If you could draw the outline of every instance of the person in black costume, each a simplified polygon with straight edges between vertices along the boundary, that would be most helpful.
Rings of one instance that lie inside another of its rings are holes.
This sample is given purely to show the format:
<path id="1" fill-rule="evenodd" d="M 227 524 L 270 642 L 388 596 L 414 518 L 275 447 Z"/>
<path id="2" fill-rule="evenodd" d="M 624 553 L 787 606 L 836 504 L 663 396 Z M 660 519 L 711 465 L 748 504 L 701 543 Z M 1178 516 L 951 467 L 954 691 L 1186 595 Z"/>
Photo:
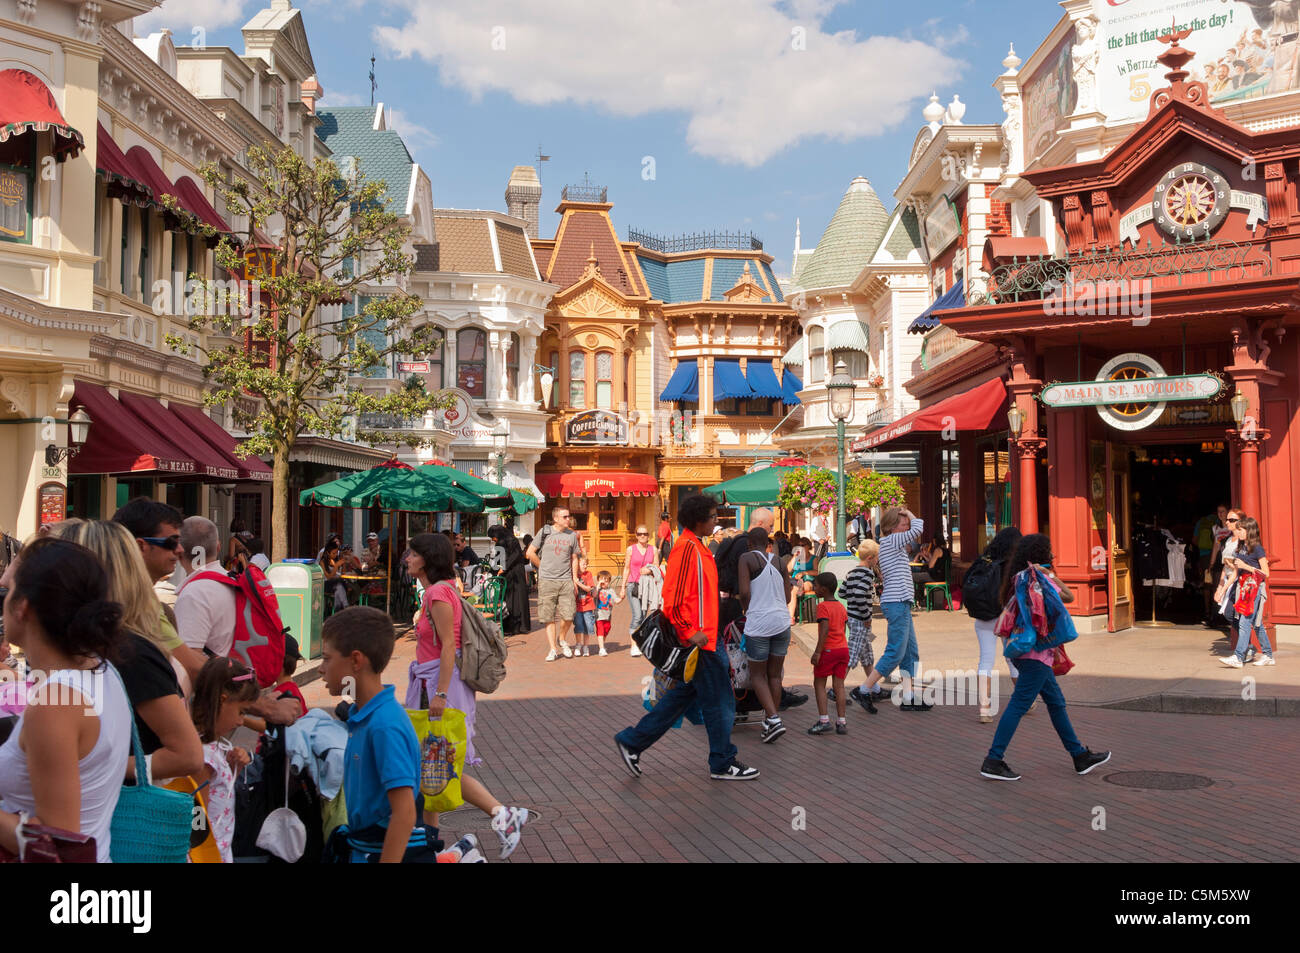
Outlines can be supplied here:
<path id="1" fill-rule="evenodd" d="M 515 537 L 502 526 L 493 526 L 488 531 L 488 535 L 502 552 L 499 573 L 505 580 L 505 592 L 504 597 L 506 612 L 504 631 L 506 636 L 525 634 L 531 631 L 528 585 L 523 551 Z"/>

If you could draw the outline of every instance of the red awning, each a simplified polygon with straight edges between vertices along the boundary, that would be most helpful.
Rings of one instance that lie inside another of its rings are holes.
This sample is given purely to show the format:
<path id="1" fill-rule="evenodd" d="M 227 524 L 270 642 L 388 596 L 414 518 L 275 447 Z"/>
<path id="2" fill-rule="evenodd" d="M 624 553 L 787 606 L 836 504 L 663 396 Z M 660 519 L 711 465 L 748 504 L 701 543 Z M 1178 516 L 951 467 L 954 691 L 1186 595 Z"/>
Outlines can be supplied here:
<path id="1" fill-rule="evenodd" d="M 121 151 L 101 123 L 97 127 L 97 173 L 105 178 L 108 195 L 119 199 L 124 203 L 145 206 L 153 204 L 153 193 L 138 172 Z"/>
<path id="2" fill-rule="evenodd" d="M 222 217 L 208 201 L 200 187 L 189 176 L 180 176 L 174 183 L 176 197 L 183 207 L 201 221 L 213 227 L 220 233 L 230 234 L 231 229 Z"/>
<path id="3" fill-rule="evenodd" d="M 538 473 L 535 479 L 537 486 L 547 498 L 602 496 L 652 496 L 658 494 L 658 484 L 654 477 L 645 474 L 621 471 L 575 471 L 566 473 Z"/>
<path id="4" fill-rule="evenodd" d="M 857 452 L 876 448 L 888 442 L 913 433 L 951 431 L 983 431 L 990 427 L 1004 406 L 1006 399 L 1005 385 L 1000 378 L 995 378 L 963 393 L 945 399 L 933 405 L 914 412 L 853 442 L 850 450 Z"/>
<path id="5" fill-rule="evenodd" d="M 124 391 L 119 393 L 119 402 L 157 432 L 166 434 L 168 439 L 197 464 L 196 474 L 223 482 L 232 482 L 239 478 L 239 469 L 227 461 L 186 425 L 178 425 L 176 420 L 158 400 Z"/>
<path id="6" fill-rule="evenodd" d="M 115 399 L 104 387 L 76 380 L 74 394 L 68 410 L 83 406 L 92 420 L 87 440 L 79 452 L 69 458 L 69 474 L 146 474 L 194 476 L 198 471 L 197 463 Z"/>
<path id="7" fill-rule="evenodd" d="M 66 123 L 48 87 L 32 73 L 21 69 L 7 69 L 0 72 L 0 142 L 31 131 L 41 132 L 51 130 L 54 134 L 54 155 L 58 161 L 75 156 L 84 148 L 84 140 L 81 133 Z"/>
<path id="8" fill-rule="evenodd" d="M 168 194 L 176 195 L 176 188 L 163 172 L 150 154 L 144 147 L 137 145 L 131 147 L 125 154 L 126 159 L 136 171 L 153 193 L 154 203 L 160 205 L 163 195 Z"/>
<path id="9" fill-rule="evenodd" d="M 270 481 L 273 471 L 261 460 L 254 456 L 240 458 L 237 454 L 238 446 L 234 438 L 201 409 L 172 402 L 168 407 L 168 411 L 208 444 L 230 465 L 237 468 L 237 481 Z"/>

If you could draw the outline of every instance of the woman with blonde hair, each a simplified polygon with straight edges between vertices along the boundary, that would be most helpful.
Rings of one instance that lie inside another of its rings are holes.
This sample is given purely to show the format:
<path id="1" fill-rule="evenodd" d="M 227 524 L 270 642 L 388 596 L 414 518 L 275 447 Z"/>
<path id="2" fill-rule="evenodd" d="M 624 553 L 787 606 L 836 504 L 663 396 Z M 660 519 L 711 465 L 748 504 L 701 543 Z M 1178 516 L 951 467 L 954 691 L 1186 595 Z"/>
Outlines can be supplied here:
<path id="1" fill-rule="evenodd" d="M 203 749 L 186 707 L 178 674 L 184 674 L 183 662 L 168 657 L 162 634 L 159 604 L 138 546 L 131 532 L 122 524 L 109 521 L 68 520 L 56 526 L 50 535 L 81 544 L 98 558 L 108 575 L 108 600 L 121 606 L 122 650 L 118 668 L 132 706 L 152 779 L 161 779 L 194 774 L 203 768 Z M 128 766 L 128 777 L 133 776 L 134 764 Z"/>

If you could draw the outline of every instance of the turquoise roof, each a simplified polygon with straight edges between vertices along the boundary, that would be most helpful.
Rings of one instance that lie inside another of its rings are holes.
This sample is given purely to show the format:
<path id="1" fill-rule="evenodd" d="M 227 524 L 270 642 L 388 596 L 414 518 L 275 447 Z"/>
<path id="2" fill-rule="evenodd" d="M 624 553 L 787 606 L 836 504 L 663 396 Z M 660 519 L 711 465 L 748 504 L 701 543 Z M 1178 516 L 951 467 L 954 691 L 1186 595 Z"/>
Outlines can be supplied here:
<path id="1" fill-rule="evenodd" d="M 670 285 L 668 277 L 667 264 L 656 259 L 638 256 L 639 262 L 647 283 L 651 297 L 660 301 L 668 302 L 670 297 Z"/>
<path id="2" fill-rule="evenodd" d="M 761 262 L 754 260 L 723 258 L 714 258 L 710 295 L 710 300 L 724 300 L 725 293 L 737 284 L 741 279 L 745 264 L 749 263 L 751 277 L 762 286 Z M 763 301 L 768 302 L 772 300 L 771 295 L 764 295 Z"/>
<path id="3" fill-rule="evenodd" d="M 385 181 L 387 188 L 386 203 L 390 211 L 404 215 L 415 163 L 399 134 L 393 130 L 375 130 L 373 126 L 377 107 L 358 106 L 321 109 L 317 113 L 321 120 L 317 135 L 334 154 L 334 160 L 342 169 L 345 157 L 354 157 L 360 170 L 368 179 Z"/>
<path id="4" fill-rule="evenodd" d="M 783 302 L 784 298 L 777 280 L 768 262 L 762 262 L 762 267 L 767 279 L 768 284 L 773 290 L 775 294 L 775 300 L 779 302 Z"/>

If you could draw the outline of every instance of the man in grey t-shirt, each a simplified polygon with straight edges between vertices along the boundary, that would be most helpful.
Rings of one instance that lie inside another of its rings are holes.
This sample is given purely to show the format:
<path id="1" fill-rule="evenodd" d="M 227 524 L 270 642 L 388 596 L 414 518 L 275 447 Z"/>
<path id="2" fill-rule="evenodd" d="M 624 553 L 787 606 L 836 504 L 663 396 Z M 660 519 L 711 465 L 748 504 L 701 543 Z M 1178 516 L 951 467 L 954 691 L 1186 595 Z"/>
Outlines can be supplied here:
<path id="1" fill-rule="evenodd" d="M 567 508 L 558 506 L 552 513 L 552 524 L 544 528 L 529 546 L 525 557 L 538 569 L 538 618 L 546 624 L 549 652 L 546 661 L 553 661 L 557 658 L 556 617 L 560 620 L 559 649 L 567 659 L 574 654 L 565 638 L 572 627 L 575 610 L 575 585 L 579 577 L 579 558 L 582 553 L 580 536 L 571 529 L 571 517 Z"/>

